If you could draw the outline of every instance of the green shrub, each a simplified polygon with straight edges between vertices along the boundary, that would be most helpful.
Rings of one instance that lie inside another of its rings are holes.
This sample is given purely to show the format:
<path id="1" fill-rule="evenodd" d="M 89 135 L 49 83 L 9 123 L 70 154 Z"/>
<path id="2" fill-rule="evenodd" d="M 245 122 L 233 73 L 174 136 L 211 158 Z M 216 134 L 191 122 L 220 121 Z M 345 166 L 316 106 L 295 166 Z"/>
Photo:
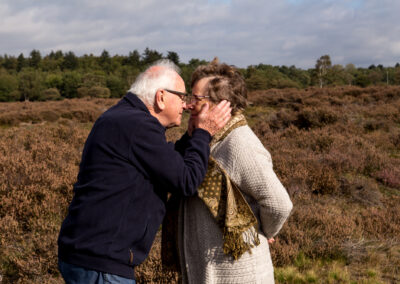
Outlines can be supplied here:
<path id="1" fill-rule="evenodd" d="M 89 88 L 85 87 L 79 87 L 77 90 L 77 97 L 79 98 L 88 97 L 89 95 Z"/>
<path id="2" fill-rule="evenodd" d="M 88 90 L 88 94 L 90 97 L 105 98 L 109 98 L 111 94 L 109 89 L 108 88 L 95 86 L 96 87 L 92 87 Z"/>
<path id="3" fill-rule="evenodd" d="M 49 88 L 51 89 L 47 89 L 43 91 L 42 92 L 42 96 L 41 94 L 40 100 L 44 101 L 51 100 L 58 100 L 62 99 L 60 92 L 55 88 Z"/>

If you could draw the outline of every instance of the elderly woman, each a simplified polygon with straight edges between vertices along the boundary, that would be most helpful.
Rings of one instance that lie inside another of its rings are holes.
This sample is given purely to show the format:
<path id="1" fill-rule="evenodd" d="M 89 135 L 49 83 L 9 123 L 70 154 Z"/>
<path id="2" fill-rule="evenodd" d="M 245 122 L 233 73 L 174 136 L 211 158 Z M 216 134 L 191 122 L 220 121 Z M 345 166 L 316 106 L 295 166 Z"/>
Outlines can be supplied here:
<path id="1" fill-rule="evenodd" d="M 211 108 L 223 100 L 229 100 L 233 109 L 231 119 L 225 127 L 213 137 L 211 144 L 211 152 L 207 175 L 199 190 L 198 196 L 188 198 L 181 202 L 178 226 L 178 249 L 183 283 L 274 283 L 273 268 L 268 244 L 279 231 L 291 212 L 292 203 L 285 189 L 273 171 L 271 156 L 247 124 L 242 112 L 246 105 L 247 94 L 244 79 L 236 69 L 227 65 L 214 62 L 208 65 L 197 67 L 192 76 L 192 95 L 191 118 L 196 117 L 205 102 Z"/>

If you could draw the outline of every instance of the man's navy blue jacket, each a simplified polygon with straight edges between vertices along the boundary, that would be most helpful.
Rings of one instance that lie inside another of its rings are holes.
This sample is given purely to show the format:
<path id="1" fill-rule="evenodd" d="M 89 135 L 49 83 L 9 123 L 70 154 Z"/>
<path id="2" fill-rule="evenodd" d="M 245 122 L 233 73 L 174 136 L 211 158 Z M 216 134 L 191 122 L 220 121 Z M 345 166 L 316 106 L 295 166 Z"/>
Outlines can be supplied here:
<path id="1" fill-rule="evenodd" d="M 165 214 L 165 204 L 168 192 L 189 196 L 196 194 L 206 172 L 209 154 L 209 144 L 211 137 L 207 131 L 197 128 L 190 138 L 186 133 L 176 144 L 166 142 L 165 129 L 156 118 L 152 116 L 146 107 L 136 95 L 128 93 L 119 103 L 108 110 L 96 121 L 85 143 L 77 181 L 74 187 L 74 195 L 66 218 L 62 224 L 58 241 L 59 251 L 59 258 L 65 262 L 90 269 L 122 276 L 128 278 L 134 279 L 134 267 L 142 262 L 147 256 L 159 227 Z"/>

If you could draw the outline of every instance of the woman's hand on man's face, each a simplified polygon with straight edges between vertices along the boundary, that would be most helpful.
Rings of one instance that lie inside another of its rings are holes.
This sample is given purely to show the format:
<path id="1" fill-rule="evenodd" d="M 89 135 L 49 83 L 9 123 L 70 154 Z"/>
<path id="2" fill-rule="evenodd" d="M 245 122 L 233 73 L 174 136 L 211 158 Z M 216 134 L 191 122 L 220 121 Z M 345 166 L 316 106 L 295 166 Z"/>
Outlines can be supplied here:
<path id="1" fill-rule="evenodd" d="M 195 116 L 192 116 L 191 119 L 193 119 L 193 128 L 201 128 L 209 132 L 212 136 L 216 134 L 229 120 L 231 116 L 232 109 L 229 101 L 223 100 L 218 105 L 214 107 L 210 110 L 210 107 L 208 102 L 202 105 L 201 111 Z"/>

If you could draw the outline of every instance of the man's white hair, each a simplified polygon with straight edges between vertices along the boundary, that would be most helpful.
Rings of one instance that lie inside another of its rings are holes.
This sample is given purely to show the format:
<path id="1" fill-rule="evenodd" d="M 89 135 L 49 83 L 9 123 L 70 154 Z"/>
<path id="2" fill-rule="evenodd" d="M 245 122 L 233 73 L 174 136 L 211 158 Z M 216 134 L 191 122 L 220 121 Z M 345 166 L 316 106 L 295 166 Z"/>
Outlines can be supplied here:
<path id="1" fill-rule="evenodd" d="M 177 75 L 180 71 L 179 67 L 169 60 L 165 59 L 162 59 L 155 62 L 136 78 L 135 82 L 131 85 L 130 92 L 136 95 L 147 105 L 152 106 L 154 103 L 155 95 L 158 89 L 175 89 L 177 79 Z"/>

